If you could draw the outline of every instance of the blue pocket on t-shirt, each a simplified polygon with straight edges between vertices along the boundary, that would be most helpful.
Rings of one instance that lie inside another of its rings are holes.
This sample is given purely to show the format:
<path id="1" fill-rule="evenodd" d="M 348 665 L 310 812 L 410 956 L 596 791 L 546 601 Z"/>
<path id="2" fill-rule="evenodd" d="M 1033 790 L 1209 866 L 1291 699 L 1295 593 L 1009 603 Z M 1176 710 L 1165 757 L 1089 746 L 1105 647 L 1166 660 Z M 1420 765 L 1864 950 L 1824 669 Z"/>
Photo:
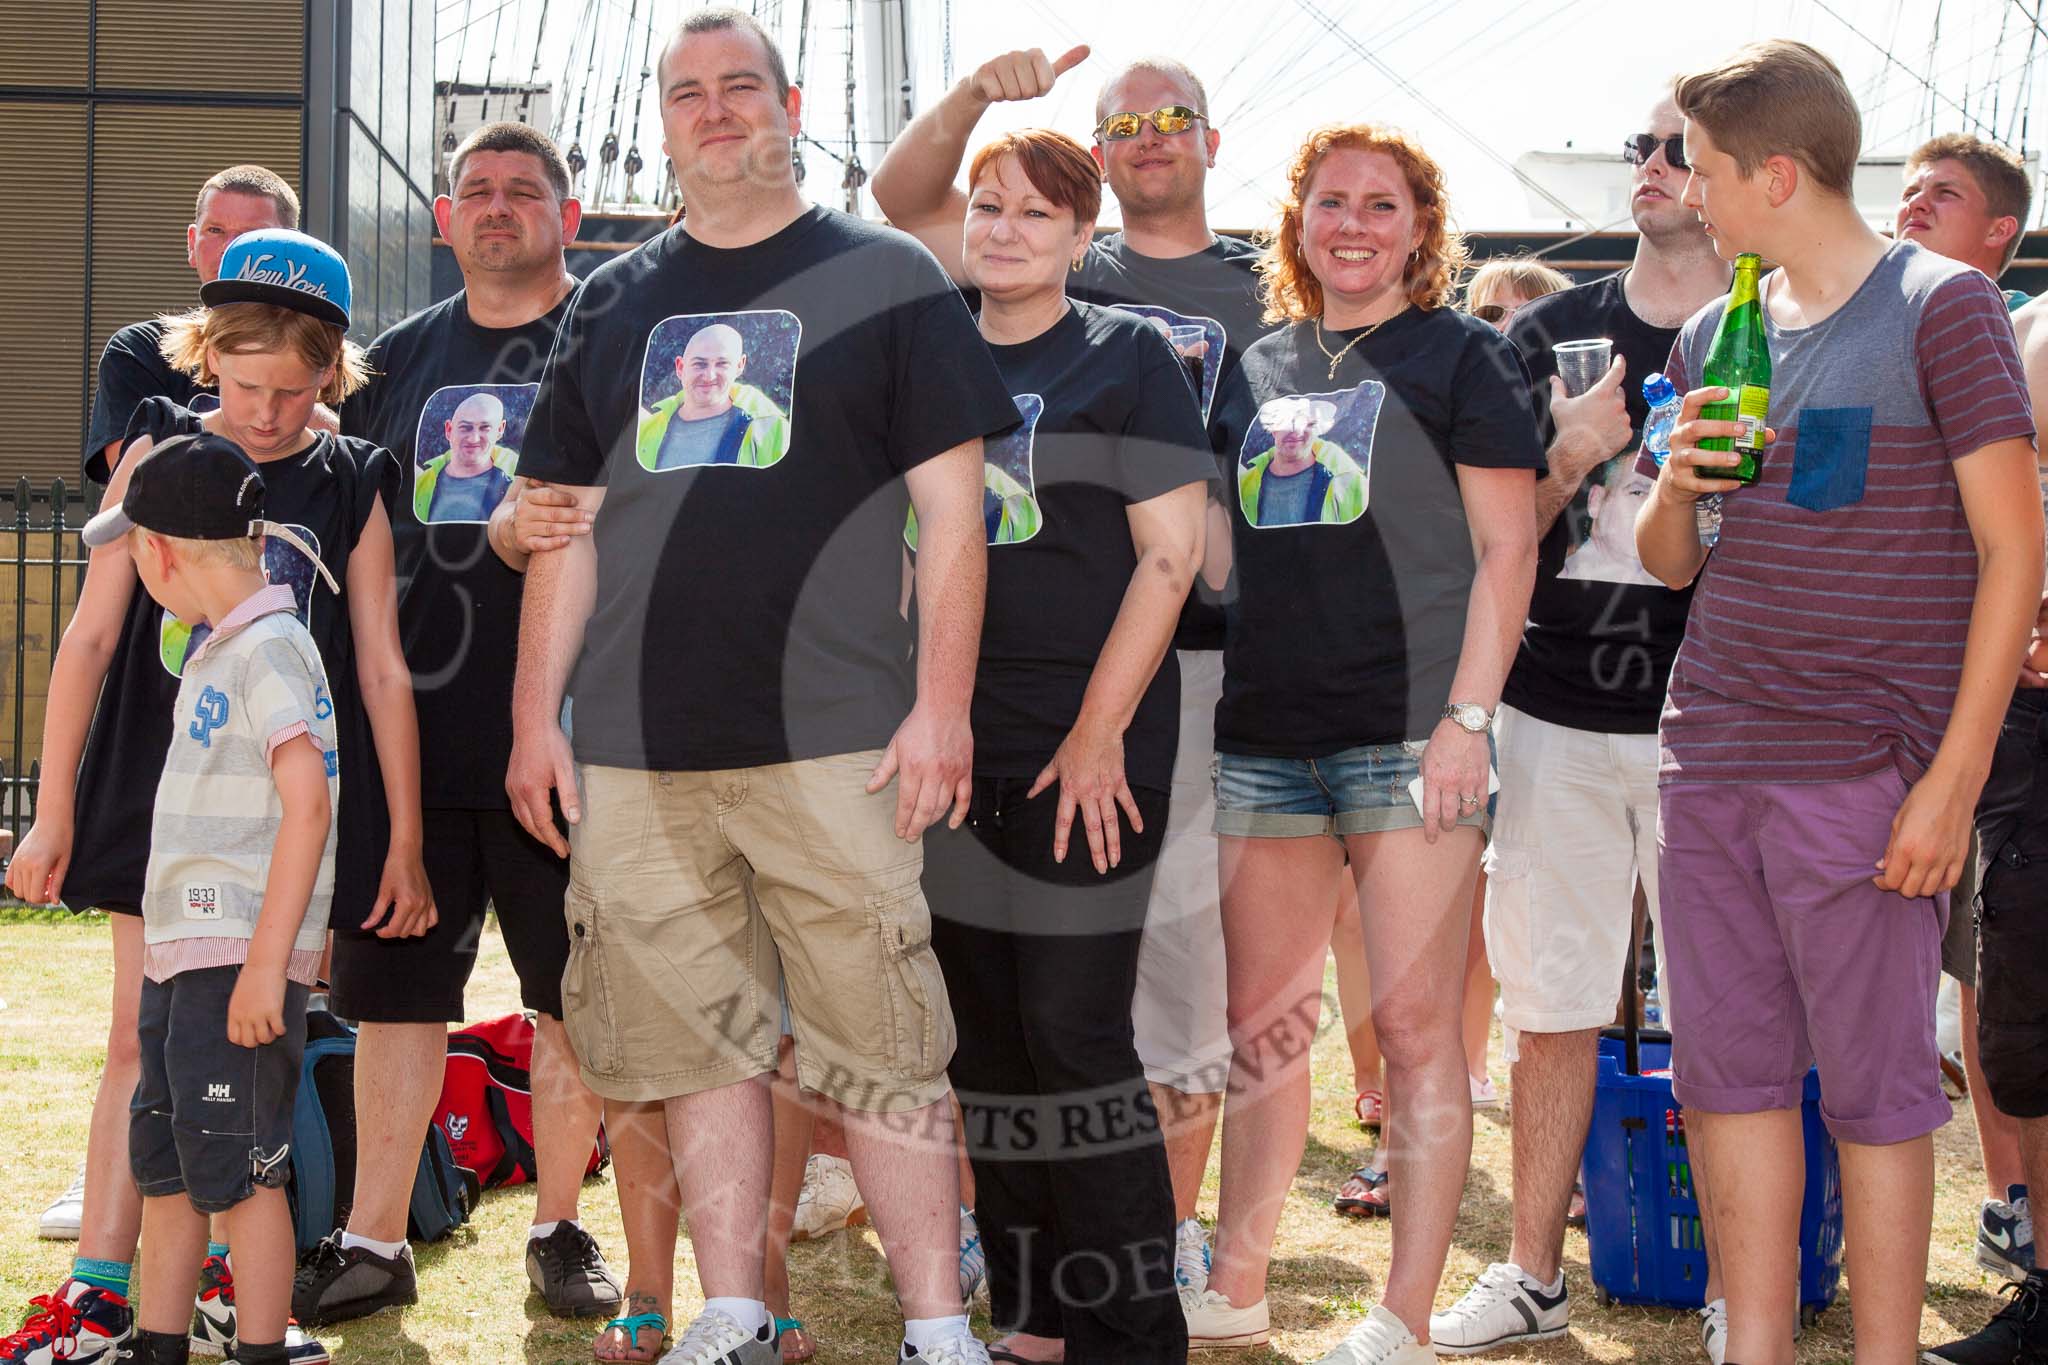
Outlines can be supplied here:
<path id="1" fill-rule="evenodd" d="M 1797 416 L 1794 459 L 1787 501 L 1810 511 L 1824 512 L 1859 502 L 1864 498 L 1873 409 L 1872 407 L 1802 409 Z"/>

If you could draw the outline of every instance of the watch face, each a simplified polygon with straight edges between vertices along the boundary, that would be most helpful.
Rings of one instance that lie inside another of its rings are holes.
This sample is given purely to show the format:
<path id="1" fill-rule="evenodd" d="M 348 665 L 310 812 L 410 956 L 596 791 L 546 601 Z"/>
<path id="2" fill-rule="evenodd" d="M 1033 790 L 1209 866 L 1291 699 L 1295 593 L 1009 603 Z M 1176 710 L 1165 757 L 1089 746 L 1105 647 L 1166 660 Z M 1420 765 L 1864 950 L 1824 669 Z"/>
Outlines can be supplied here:
<path id="1" fill-rule="evenodd" d="M 1477 733 L 1487 728 L 1489 719 L 1484 709 L 1476 704 L 1467 703 L 1449 705 L 1446 709 L 1446 716 L 1463 728 L 1471 732 Z"/>

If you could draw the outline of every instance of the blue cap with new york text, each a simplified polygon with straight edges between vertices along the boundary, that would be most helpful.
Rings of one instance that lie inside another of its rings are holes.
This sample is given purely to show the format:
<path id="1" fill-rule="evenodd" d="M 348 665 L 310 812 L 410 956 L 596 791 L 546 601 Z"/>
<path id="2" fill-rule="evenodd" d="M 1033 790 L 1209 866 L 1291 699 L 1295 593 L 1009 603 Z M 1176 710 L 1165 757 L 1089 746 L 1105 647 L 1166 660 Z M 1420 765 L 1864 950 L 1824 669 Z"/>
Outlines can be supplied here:
<path id="1" fill-rule="evenodd" d="M 222 254 L 217 279 L 200 286 L 201 301 L 208 306 L 257 301 L 298 311 L 346 328 L 349 324 L 351 293 L 349 271 L 343 258 L 326 244 L 302 232 L 278 227 L 250 231 L 234 239 Z"/>

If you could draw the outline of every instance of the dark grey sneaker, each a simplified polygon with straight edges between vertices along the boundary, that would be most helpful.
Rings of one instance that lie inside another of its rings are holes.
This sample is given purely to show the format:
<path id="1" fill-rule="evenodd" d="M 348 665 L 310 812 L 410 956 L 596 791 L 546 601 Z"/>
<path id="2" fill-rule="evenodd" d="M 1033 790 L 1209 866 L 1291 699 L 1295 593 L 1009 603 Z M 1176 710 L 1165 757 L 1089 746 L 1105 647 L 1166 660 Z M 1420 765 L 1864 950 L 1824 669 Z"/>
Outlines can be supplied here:
<path id="1" fill-rule="evenodd" d="M 546 1238 L 528 1238 L 525 1262 L 527 1276 L 555 1316 L 569 1318 L 613 1315 L 622 1303 L 622 1288 L 618 1279 L 610 1272 L 597 1243 L 582 1227 L 564 1220 Z"/>
<path id="2" fill-rule="evenodd" d="M 2007 1287 L 2011 1299 L 1981 1330 L 1969 1337 L 1923 1352 L 1921 1358 L 1928 1365 L 2048 1365 L 2048 1286 L 2038 1271 L 2021 1282 Z"/>
<path id="3" fill-rule="evenodd" d="M 325 1239 L 301 1263 L 293 1279 L 292 1316 L 306 1326 L 321 1326 L 363 1317 L 391 1307 L 409 1306 L 417 1301 L 417 1279 L 410 1245 L 402 1246 L 398 1256 L 386 1258 L 367 1248 L 342 1246 L 338 1231 Z"/>

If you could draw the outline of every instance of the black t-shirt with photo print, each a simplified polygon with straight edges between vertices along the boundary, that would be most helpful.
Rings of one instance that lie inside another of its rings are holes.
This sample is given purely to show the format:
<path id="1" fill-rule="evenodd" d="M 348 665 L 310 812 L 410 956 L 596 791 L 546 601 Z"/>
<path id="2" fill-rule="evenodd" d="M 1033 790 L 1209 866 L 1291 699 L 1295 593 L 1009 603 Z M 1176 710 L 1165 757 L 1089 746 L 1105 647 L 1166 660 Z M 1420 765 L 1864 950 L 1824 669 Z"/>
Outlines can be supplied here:
<path id="1" fill-rule="evenodd" d="M 257 464 L 265 483 L 265 517 L 295 529 L 344 589 L 338 598 L 294 546 L 277 537 L 266 541 L 263 569 L 272 584 L 288 584 L 323 660 L 335 713 L 340 772 L 333 924 L 338 928 L 359 924 L 371 908 L 388 842 L 388 823 L 379 768 L 360 697 L 346 593 L 348 560 L 382 491 L 388 503 L 396 486 L 388 456 L 363 442 L 322 433 L 303 451 Z M 136 581 L 82 756 L 77 786 L 75 844 L 65 892 L 67 904 L 140 903 L 147 866 L 150 813 L 176 718 L 173 714 L 184 661 L 202 633 L 179 623 Z M 159 396 L 139 404 L 124 435 L 123 446 L 146 434 L 154 443 L 201 430 L 199 416 Z"/>
<path id="2" fill-rule="evenodd" d="M 1045 767 L 1071 728 L 1138 563 L 1126 509 L 1185 485 L 1213 481 L 1216 466 L 1176 354 L 1148 323 L 1124 311 L 1075 302 L 1053 327 L 1024 343 L 989 347 L 1027 423 L 984 446 L 992 491 L 1015 498 L 1020 489 L 1036 506 L 1011 515 L 1006 508 L 991 539 L 987 598 L 973 708 L 976 771 L 988 775 L 1033 778 Z M 1169 788 L 1178 734 L 1178 668 L 1170 650 L 1144 694 L 1123 737 L 1127 782 L 1165 792 Z M 1029 535 L 1005 534 L 1001 519 L 1029 519 Z"/>
<path id="3" fill-rule="evenodd" d="M 186 374 L 171 367 L 160 352 L 163 324 L 153 319 L 122 327 L 111 336 L 102 353 L 84 452 L 84 472 L 89 480 L 105 485 L 113 474 L 106 461 L 106 448 L 124 435 L 139 405 L 147 398 L 162 397 L 179 406 L 201 412 L 219 406 L 213 389 L 200 387 Z"/>
<path id="4" fill-rule="evenodd" d="M 340 408 L 342 428 L 389 452 L 402 487 L 392 511 L 401 640 L 412 675 L 420 731 L 422 803 L 429 808 L 506 809 L 505 775 L 511 747 L 511 705 L 523 580 L 488 544 L 488 512 L 515 472 L 535 394 L 568 301 L 526 325 L 498 330 L 475 323 L 460 292 L 386 330 L 371 347 L 372 382 Z M 451 461 L 485 456 L 484 472 L 458 481 L 450 472 Z M 480 499 L 451 500 L 450 490 L 470 483 L 486 485 Z"/>
<path id="5" fill-rule="evenodd" d="M 1633 433 L 1629 448 L 1589 477 L 1541 538 L 1535 589 L 1523 638 L 1503 694 L 1503 702 L 1551 724 L 1598 733 L 1655 734 L 1673 664 L 1684 630 L 1693 588 L 1672 592 L 1643 571 L 1633 546 L 1632 511 L 1652 482 L 1633 471 L 1632 458 L 1648 414 L 1641 383 L 1665 367 L 1679 329 L 1655 327 L 1639 318 L 1628 304 L 1621 273 L 1535 300 L 1518 311 L 1508 330 L 1532 377 L 1532 400 L 1546 445 L 1554 435 L 1549 414 L 1555 343 L 1607 336 L 1626 365 L 1622 385 Z M 1608 508 L 1632 525 L 1604 524 Z M 1601 508 L 1597 517 L 1591 507 L 1597 487 Z"/>
<path id="6" fill-rule="evenodd" d="M 1441 719 L 1461 651 L 1476 562 L 1455 466 L 1542 469 L 1546 461 L 1529 405 L 1527 374 L 1513 348 L 1486 324 L 1448 309 L 1409 310 L 1364 336 L 1362 329 L 1325 335 L 1331 352 L 1360 337 L 1331 373 L 1313 322 L 1297 324 L 1253 344 L 1243 359 L 1253 418 L 1238 434 L 1231 508 L 1239 591 L 1230 613 L 1223 695 L 1217 711 L 1217 747 L 1222 752 L 1307 759 L 1359 746 L 1426 739 Z M 1300 522 L 1284 515 L 1264 484 L 1284 441 L 1266 426 L 1269 418 L 1307 448 L 1314 484 Z"/>
<path id="7" fill-rule="evenodd" d="M 905 235 L 816 207 L 761 242 L 734 250 L 706 246 L 678 227 L 596 270 L 572 298 L 529 425 L 521 472 L 553 482 L 607 489 L 593 528 L 598 583 L 572 683 L 574 750 L 583 762 L 643 769 L 701 770 L 744 767 L 882 747 L 912 703 L 911 635 L 900 611 L 909 470 L 930 457 L 1017 425 L 1017 411 L 958 293 L 930 254 Z M 748 415 L 737 446 L 698 463 L 676 462 L 673 423 L 720 418 L 733 407 Z"/>
<path id="8" fill-rule="evenodd" d="M 1169 323 L 1213 322 L 1224 340 L 1213 373 L 1205 373 L 1201 387 L 1211 443 L 1221 469 L 1227 469 L 1232 455 L 1224 446 L 1233 431 L 1241 435 L 1249 419 L 1240 362 L 1245 349 L 1272 328 L 1262 321 L 1258 277 L 1254 269 L 1260 250 L 1243 240 L 1220 236 L 1202 251 L 1173 258 L 1147 256 L 1133 250 L 1119 231 L 1094 242 L 1068 287 L 1071 297 L 1100 305 L 1131 306 L 1172 313 Z M 1225 600 L 1233 589 L 1213 590 L 1199 579 L 1181 618 L 1175 641 L 1176 648 L 1220 650 L 1224 642 Z"/>

